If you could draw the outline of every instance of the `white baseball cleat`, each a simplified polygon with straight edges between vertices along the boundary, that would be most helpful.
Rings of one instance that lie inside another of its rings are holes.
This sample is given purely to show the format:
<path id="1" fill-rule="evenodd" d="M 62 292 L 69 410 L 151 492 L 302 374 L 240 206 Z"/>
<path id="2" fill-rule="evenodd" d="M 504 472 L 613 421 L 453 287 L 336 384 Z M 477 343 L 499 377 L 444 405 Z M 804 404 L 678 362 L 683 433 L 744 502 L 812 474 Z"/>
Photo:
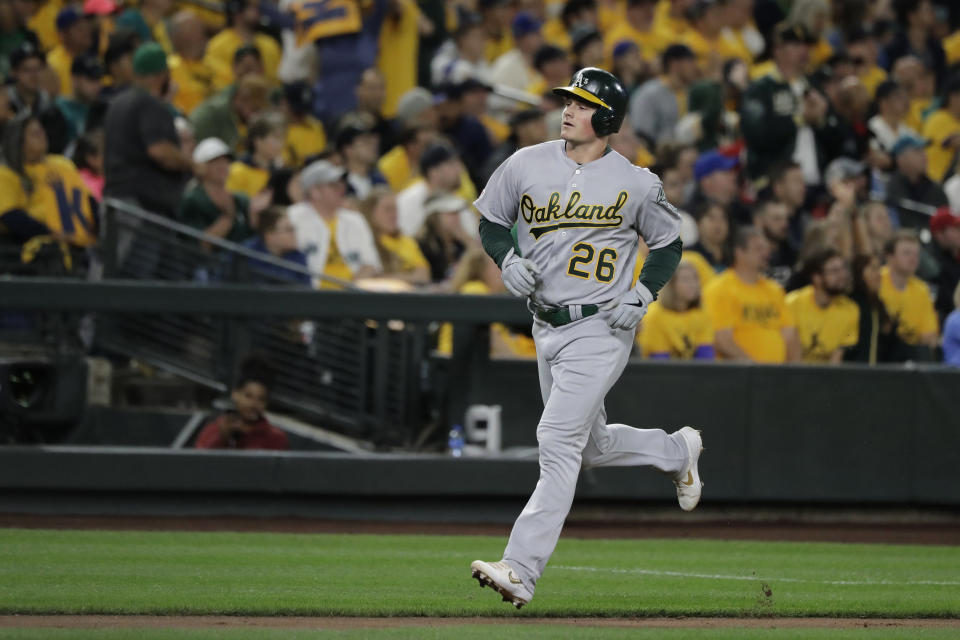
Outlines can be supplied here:
<path id="1" fill-rule="evenodd" d="M 478 560 L 471 563 L 471 576 L 478 580 L 481 588 L 488 586 L 496 591 L 503 597 L 503 601 L 509 602 L 519 609 L 532 599 L 532 595 L 519 578 L 509 564 L 504 561 L 494 562 L 486 562 Z"/>
<path id="2" fill-rule="evenodd" d="M 683 511 L 692 511 L 700 501 L 702 490 L 704 484 L 701 480 L 698 469 L 698 460 L 703 449 L 700 431 L 686 425 L 677 432 L 685 442 L 688 454 L 688 461 L 679 473 L 674 477 L 679 505 Z"/>

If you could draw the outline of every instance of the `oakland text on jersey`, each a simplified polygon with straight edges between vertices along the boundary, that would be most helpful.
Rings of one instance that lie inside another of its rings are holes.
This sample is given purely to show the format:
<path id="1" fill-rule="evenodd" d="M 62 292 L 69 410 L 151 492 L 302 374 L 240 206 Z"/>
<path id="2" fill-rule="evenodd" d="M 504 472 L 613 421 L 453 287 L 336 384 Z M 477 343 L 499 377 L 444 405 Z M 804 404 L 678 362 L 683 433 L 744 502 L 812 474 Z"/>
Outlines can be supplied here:
<path id="1" fill-rule="evenodd" d="M 519 213 L 528 224 L 556 222 L 542 226 L 531 227 L 529 231 L 535 240 L 547 233 L 563 228 L 619 227 L 624 218 L 619 213 L 629 198 L 627 191 L 619 191 L 615 203 L 608 206 L 600 204 L 580 204 L 581 194 L 578 190 L 571 193 L 562 211 L 560 204 L 560 194 L 556 191 L 551 193 L 545 206 L 538 206 L 530 195 L 525 193 L 521 198 Z M 562 220 L 574 220 L 571 222 L 559 222 Z"/>

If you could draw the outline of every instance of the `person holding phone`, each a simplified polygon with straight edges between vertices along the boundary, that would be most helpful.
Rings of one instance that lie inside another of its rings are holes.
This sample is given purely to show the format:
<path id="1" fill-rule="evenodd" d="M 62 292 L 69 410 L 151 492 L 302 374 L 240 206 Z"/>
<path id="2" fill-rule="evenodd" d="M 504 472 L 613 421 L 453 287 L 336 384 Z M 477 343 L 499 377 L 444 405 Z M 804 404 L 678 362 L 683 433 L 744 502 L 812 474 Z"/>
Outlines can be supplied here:
<path id="1" fill-rule="evenodd" d="M 196 440 L 195 447 L 201 449 L 246 449 L 289 450 L 289 443 L 286 433 L 270 424 L 265 415 L 271 385 L 265 366 L 252 366 L 249 360 L 242 368 L 231 394 L 232 407 L 204 426 Z"/>

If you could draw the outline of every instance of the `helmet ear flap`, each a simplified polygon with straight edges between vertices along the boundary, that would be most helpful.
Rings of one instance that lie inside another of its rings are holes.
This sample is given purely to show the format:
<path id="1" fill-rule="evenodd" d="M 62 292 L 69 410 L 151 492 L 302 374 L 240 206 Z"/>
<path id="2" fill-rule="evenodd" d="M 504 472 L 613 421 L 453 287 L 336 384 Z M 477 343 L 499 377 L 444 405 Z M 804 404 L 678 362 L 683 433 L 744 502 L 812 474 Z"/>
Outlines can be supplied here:
<path id="1" fill-rule="evenodd" d="M 605 107 L 601 107 L 596 110 L 591 119 L 591 123 L 597 136 L 602 137 L 614 133 L 614 123 L 616 119 L 616 113 L 610 109 Z"/>

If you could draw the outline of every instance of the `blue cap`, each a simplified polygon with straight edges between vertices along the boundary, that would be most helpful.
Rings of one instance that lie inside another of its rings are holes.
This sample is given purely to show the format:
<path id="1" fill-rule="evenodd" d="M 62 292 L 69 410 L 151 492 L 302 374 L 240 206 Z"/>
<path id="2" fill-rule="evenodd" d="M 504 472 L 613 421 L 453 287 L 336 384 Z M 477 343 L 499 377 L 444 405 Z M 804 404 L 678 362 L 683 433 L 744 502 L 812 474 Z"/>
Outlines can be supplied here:
<path id="1" fill-rule="evenodd" d="M 698 181 L 717 171 L 724 171 L 731 170 L 737 167 L 739 161 L 734 157 L 726 156 L 715 150 L 711 150 L 703 153 L 698 157 L 694 164 L 693 170 L 695 179 Z"/>
<path id="2" fill-rule="evenodd" d="M 929 144 L 926 140 L 910 135 L 905 135 L 898 138 L 891 151 L 891 153 L 895 156 L 904 151 L 911 149 L 920 149 L 924 148 Z"/>
<path id="3" fill-rule="evenodd" d="M 55 24 L 58 31 L 61 31 L 69 28 L 79 21 L 82 17 L 81 13 L 71 6 L 66 6 L 57 13 Z"/>
<path id="4" fill-rule="evenodd" d="M 520 38 L 528 34 L 540 32 L 542 25 L 540 21 L 531 13 L 522 11 L 516 14 L 512 22 L 512 34 L 515 39 Z"/>
<path id="5" fill-rule="evenodd" d="M 639 49 L 638 45 L 633 40 L 620 40 L 614 45 L 612 52 L 612 57 L 617 58 L 627 53 L 632 50 Z"/>

